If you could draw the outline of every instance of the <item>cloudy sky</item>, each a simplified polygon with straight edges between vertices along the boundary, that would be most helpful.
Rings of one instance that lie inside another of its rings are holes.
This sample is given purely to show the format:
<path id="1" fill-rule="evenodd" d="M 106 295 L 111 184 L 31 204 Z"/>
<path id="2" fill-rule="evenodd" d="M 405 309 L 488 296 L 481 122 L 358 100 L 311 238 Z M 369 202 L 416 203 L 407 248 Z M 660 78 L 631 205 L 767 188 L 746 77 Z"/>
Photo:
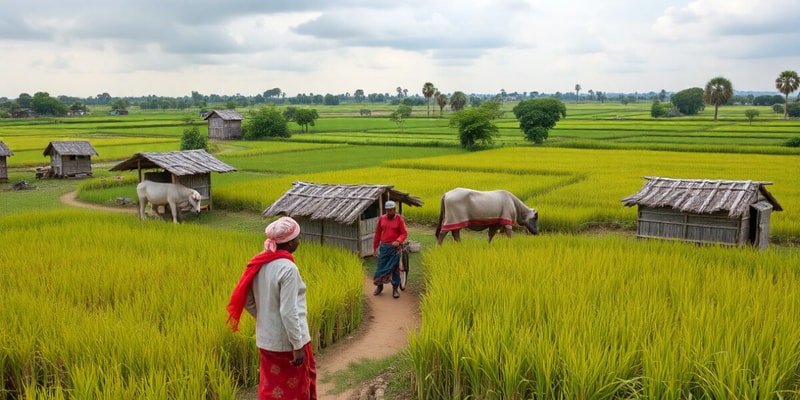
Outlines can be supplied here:
<path id="1" fill-rule="evenodd" d="M 460 90 L 466 93 L 531 92 L 570 92 L 580 83 L 583 94 L 589 90 L 615 92 L 675 91 L 703 85 L 714 76 L 728 77 L 736 90 L 775 91 L 774 80 L 784 70 L 800 71 L 800 0 L 556 0 L 392 0 L 144 0 L 113 2 L 94 0 L 0 0 L 0 97 L 16 98 L 20 93 L 48 92 L 52 95 L 87 97 L 106 92 L 114 96 L 187 96 L 191 94 L 253 95 L 278 87 L 291 97 L 299 93 L 340 94 L 362 89 L 367 93 L 395 93 L 398 85 L 416 95 L 428 80 L 444 93 Z"/>

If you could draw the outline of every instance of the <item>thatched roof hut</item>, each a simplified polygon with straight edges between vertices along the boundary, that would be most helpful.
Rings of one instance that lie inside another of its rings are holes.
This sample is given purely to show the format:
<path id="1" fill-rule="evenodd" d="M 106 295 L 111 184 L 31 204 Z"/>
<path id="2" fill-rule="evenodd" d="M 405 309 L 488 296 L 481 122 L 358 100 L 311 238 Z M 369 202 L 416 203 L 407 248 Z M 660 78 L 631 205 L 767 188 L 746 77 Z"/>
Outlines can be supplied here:
<path id="1" fill-rule="evenodd" d="M 6 146 L 4 142 L 0 141 L 0 182 L 8 182 L 8 176 L 7 157 L 12 156 L 13 152 Z"/>
<path id="2" fill-rule="evenodd" d="M 769 182 L 721 180 L 678 179 L 655 177 L 644 177 L 647 181 L 639 192 L 621 200 L 627 206 L 637 205 L 639 209 L 637 232 L 637 237 L 652 237 L 678 239 L 702 243 L 719 243 L 735 245 L 752 244 L 760 248 L 767 247 L 769 236 L 769 223 L 771 211 L 782 211 L 780 204 L 764 186 L 773 184 Z"/>
<path id="3" fill-rule="evenodd" d="M 209 139 L 216 140 L 224 140 L 239 139 L 243 136 L 242 127 L 242 121 L 244 118 L 240 113 L 234 110 L 214 110 L 203 118 L 208 121 L 208 131 Z"/>
<path id="4" fill-rule="evenodd" d="M 138 153 L 114 166 L 109 170 L 116 171 L 138 170 L 140 183 L 143 179 L 159 182 L 178 183 L 196 190 L 202 195 L 206 203 L 203 207 L 207 209 L 211 209 L 211 183 L 210 172 L 224 173 L 236 171 L 235 168 L 219 160 L 205 150 L 200 149 L 169 152 L 144 152 Z M 154 172 L 145 172 L 143 177 L 143 170 L 149 170 L 156 169 L 161 170 Z"/>
<path id="5" fill-rule="evenodd" d="M 77 177 L 92 176 L 92 171 L 91 156 L 99 154 L 97 152 L 88 141 L 54 141 L 49 143 L 42 155 L 51 157 L 50 176 L 59 177 Z"/>
<path id="6" fill-rule="evenodd" d="M 402 213 L 403 205 L 422 206 L 423 201 L 417 197 L 395 190 L 393 186 L 372 184 L 356 185 L 334 184 L 319 184 L 296 181 L 293 186 L 263 212 L 264 217 L 271 217 L 279 215 L 287 215 L 297 220 L 301 227 L 301 237 L 306 241 L 321 243 L 344 247 L 363 256 L 372 255 L 372 242 L 378 218 L 383 212 L 383 204 L 388 200 L 394 200 L 398 205 L 398 213 Z"/>

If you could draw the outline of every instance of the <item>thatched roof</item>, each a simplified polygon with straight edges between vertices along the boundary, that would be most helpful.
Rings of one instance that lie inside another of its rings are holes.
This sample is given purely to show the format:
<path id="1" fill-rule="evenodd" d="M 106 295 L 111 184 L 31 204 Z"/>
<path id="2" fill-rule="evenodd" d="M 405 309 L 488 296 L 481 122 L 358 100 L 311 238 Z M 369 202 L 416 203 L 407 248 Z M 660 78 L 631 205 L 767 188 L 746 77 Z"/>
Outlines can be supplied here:
<path id="1" fill-rule="evenodd" d="M 51 151 L 55 151 L 57 154 L 64 155 L 87 156 L 98 155 L 98 154 L 88 141 L 51 141 L 43 153 L 44 156 L 51 156 Z"/>
<path id="2" fill-rule="evenodd" d="M 4 142 L 0 141 L 0 156 L 9 156 L 13 155 L 13 152 L 6 146 Z"/>
<path id="3" fill-rule="evenodd" d="M 239 112 L 232 110 L 226 109 L 228 110 L 214 110 L 204 117 L 204 121 L 210 118 L 215 114 L 219 117 L 224 120 L 237 120 L 241 121 L 245 118 Z"/>
<path id="4" fill-rule="evenodd" d="M 386 199 L 384 194 L 388 191 L 388 199 L 413 206 L 422 206 L 422 200 L 407 193 L 397 191 L 390 185 L 355 185 L 333 184 L 319 184 L 296 181 L 291 188 L 262 213 L 266 218 L 282 214 L 294 217 L 306 217 L 313 220 L 333 220 L 338 223 L 349 224 L 355 222 L 364 211 L 377 200 Z"/>
<path id="5" fill-rule="evenodd" d="M 738 218 L 746 213 L 750 204 L 754 202 L 760 192 L 772 205 L 774 211 L 782 211 L 781 207 L 773 196 L 766 190 L 765 185 L 771 185 L 771 182 L 718 180 L 677 179 L 654 177 L 645 177 L 647 181 L 641 190 L 637 193 L 622 199 L 626 206 L 640 205 L 648 207 L 669 207 L 684 212 L 700 214 L 708 214 L 727 210 L 730 218 Z"/>
<path id="6" fill-rule="evenodd" d="M 161 168 L 177 176 L 192 175 L 201 173 L 218 172 L 222 173 L 236 171 L 235 168 L 219 160 L 205 150 L 200 149 L 198 150 L 188 150 L 172 152 L 145 152 L 139 153 L 109 169 L 112 171 L 121 171 L 143 169 L 152 169 Z"/>

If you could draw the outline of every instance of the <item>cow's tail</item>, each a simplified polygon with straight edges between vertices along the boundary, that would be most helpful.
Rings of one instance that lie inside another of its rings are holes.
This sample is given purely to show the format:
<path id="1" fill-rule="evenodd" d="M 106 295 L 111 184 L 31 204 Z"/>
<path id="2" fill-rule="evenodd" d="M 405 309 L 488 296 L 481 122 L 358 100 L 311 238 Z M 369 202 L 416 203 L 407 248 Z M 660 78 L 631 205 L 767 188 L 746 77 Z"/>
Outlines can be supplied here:
<path id="1" fill-rule="evenodd" d="M 445 196 L 443 195 L 441 200 L 440 211 L 437 228 L 436 227 L 435 234 L 437 240 L 440 234 L 443 223 L 443 219 L 445 214 Z"/>

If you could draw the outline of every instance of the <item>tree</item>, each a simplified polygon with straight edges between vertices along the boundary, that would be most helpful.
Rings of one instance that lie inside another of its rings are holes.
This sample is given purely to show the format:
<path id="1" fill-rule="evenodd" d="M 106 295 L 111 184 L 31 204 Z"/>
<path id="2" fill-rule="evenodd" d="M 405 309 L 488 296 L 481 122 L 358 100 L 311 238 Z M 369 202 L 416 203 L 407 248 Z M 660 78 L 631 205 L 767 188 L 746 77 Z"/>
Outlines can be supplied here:
<path id="1" fill-rule="evenodd" d="M 389 115 L 389 119 L 394 122 L 403 130 L 405 120 L 411 116 L 412 111 L 412 107 L 408 105 L 404 104 L 400 104 L 397 109 L 397 110 L 393 112 Z"/>
<path id="2" fill-rule="evenodd" d="M 560 100 L 552 98 L 541 98 L 537 99 L 525 100 L 518 103 L 512 110 L 516 117 L 519 121 L 521 130 L 525 133 L 526 139 L 540 145 L 547 138 L 549 129 L 553 128 L 560 119 L 566 117 L 566 107 Z"/>
<path id="3" fill-rule="evenodd" d="M 673 94 L 670 99 L 675 108 L 682 114 L 687 115 L 694 115 L 704 109 L 703 94 L 704 93 L 702 88 L 696 87 L 683 90 Z"/>
<path id="4" fill-rule="evenodd" d="M 720 105 L 726 104 L 733 95 L 733 90 L 731 82 L 727 79 L 723 77 L 714 77 L 706 85 L 703 96 L 704 102 L 715 105 L 714 121 L 717 121 L 718 117 L 718 110 Z"/>
<path id="5" fill-rule="evenodd" d="M 759 116 L 759 110 L 755 109 L 749 109 L 745 110 L 745 116 L 746 116 L 748 120 L 750 125 L 752 124 L 752 120 L 757 116 Z"/>
<path id="6" fill-rule="evenodd" d="M 357 103 L 362 103 L 365 98 L 364 90 L 362 89 L 357 89 L 354 93 L 354 98 Z"/>
<path id="7" fill-rule="evenodd" d="M 190 129 L 184 129 L 183 134 L 181 139 L 181 143 L 180 150 L 189 150 L 200 149 L 207 150 L 208 144 L 207 137 L 201 134 L 198 127 L 195 126 Z"/>
<path id="8" fill-rule="evenodd" d="M 308 126 L 315 126 L 315 120 L 319 118 L 318 113 L 316 109 L 300 108 L 302 109 L 298 109 L 294 115 L 294 121 L 303 128 L 303 131 L 307 133 L 308 131 Z"/>
<path id="9" fill-rule="evenodd" d="M 473 150 L 480 146 L 492 145 L 494 142 L 493 137 L 496 136 L 499 129 L 492 121 L 494 115 L 490 107 L 478 107 L 459 111 L 451 116 L 450 123 L 450 127 L 457 127 L 459 134 L 459 140 L 462 146 L 467 149 Z"/>
<path id="10" fill-rule="evenodd" d="M 52 97 L 46 92 L 36 92 L 30 102 L 30 108 L 38 114 L 45 115 L 62 116 L 66 114 L 67 107 L 57 99 Z"/>
<path id="11" fill-rule="evenodd" d="M 668 103 L 662 103 L 658 100 L 657 96 L 653 101 L 651 108 L 651 117 L 656 118 L 663 117 L 668 115 L 672 107 L 672 105 Z"/>
<path id="12" fill-rule="evenodd" d="M 249 118 L 245 121 L 243 137 L 248 140 L 255 140 L 267 137 L 283 137 L 287 138 L 291 136 L 286 119 L 283 116 L 273 105 L 269 107 L 261 107 L 256 111 L 252 112 Z"/>
<path id="13" fill-rule="evenodd" d="M 581 86 L 580 84 L 576 84 L 575 86 L 576 96 L 576 102 L 579 102 L 580 98 L 579 95 L 580 89 L 581 91 Z"/>
<path id="14" fill-rule="evenodd" d="M 113 110 L 125 110 L 130 106 L 130 102 L 126 99 L 118 99 L 111 102 L 110 107 Z"/>
<path id="15" fill-rule="evenodd" d="M 339 101 L 339 97 L 331 94 L 325 94 L 323 104 L 328 105 L 339 105 L 340 99 Z"/>
<path id="16" fill-rule="evenodd" d="M 444 115 L 443 114 L 443 109 L 447 104 L 448 99 L 447 95 L 440 93 L 437 90 L 437 93 L 435 97 L 436 101 L 440 108 L 440 116 Z"/>
<path id="17" fill-rule="evenodd" d="M 785 95 L 784 112 L 784 119 L 788 119 L 789 101 L 789 94 L 797 90 L 800 86 L 800 78 L 797 73 L 797 72 L 788 70 L 782 72 L 776 80 L 776 88 Z"/>
<path id="18" fill-rule="evenodd" d="M 463 110 L 467 102 L 467 98 L 464 92 L 459 91 L 455 91 L 450 98 L 450 106 L 453 111 L 456 112 Z"/>
<path id="19" fill-rule="evenodd" d="M 422 93 L 426 101 L 427 107 L 427 115 L 430 116 L 430 100 L 436 92 L 437 89 L 435 87 L 431 82 L 427 82 L 423 85 L 422 92 Z"/>

